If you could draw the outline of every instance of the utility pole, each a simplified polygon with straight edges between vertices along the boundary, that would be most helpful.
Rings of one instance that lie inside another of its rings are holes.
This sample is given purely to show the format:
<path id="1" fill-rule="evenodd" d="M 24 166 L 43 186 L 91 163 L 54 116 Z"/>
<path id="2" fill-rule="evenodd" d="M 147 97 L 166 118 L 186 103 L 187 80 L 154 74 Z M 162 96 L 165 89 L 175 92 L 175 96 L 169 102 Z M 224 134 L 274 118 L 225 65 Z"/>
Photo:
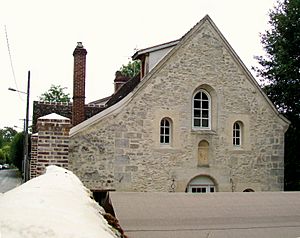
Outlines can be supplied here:
<path id="1" fill-rule="evenodd" d="M 29 109 L 30 89 L 30 71 L 28 71 L 27 91 L 28 92 L 23 92 L 13 88 L 8 88 L 8 90 L 25 94 L 27 95 L 26 110 L 26 117 L 24 123 L 24 140 L 23 157 L 22 166 L 23 178 L 24 182 L 28 181 L 30 178 L 30 168 L 29 170 L 30 165 L 29 150 L 28 151 L 29 141 L 29 135 L 28 131 L 29 127 Z"/>
<path id="2" fill-rule="evenodd" d="M 30 71 L 28 71 L 28 75 L 27 90 L 27 98 L 26 111 L 25 128 L 25 146 L 24 166 L 24 176 L 25 182 L 29 180 L 29 175 L 30 171 L 29 166 L 30 168 L 29 157 L 28 149 L 29 143 L 28 144 L 29 140 L 28 127 L 29 123 L 29 107 L 30 89 Z"/>

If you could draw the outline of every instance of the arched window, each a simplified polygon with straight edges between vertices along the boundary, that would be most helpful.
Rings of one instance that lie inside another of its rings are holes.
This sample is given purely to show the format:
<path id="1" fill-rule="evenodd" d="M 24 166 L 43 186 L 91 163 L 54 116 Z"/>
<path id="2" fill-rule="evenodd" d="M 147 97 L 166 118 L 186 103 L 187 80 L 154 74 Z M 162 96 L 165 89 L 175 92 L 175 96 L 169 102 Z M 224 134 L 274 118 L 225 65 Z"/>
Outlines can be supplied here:
<path id="1" fill-rule="evenodd" d="M 164 118 L 161 120 L 160 127 L 160 144 L 165 145 L 169 145 L 171 142 L 171 123 L 170 119 L 166 118 Z"/>
<path id="2" fill-rule="evenodd" d="M 240 122 L 235 122 L 233 125 L 233 145 L 238 147 L 242 145 L 242 123 Z"/>
<path id="3" fill-rule="evenodd" d="M 197 176 L 190 181 L 187 187 L 187 192 L 194 193 L 208 193 L 215 192 L 216 190 L 216 188 L 215 184 L 211 178 L 207 176 Z"/>
<path id="4" fill-rule="evenodd" d="M 193 100 L 193 128 L 206 129 L 210 129 L 211 123 L 211 117 L 210 119 L 211 111 L 211 101 L 210 96 L 206 91 L 202 90 L 200 90 L 194 95 Z"/>

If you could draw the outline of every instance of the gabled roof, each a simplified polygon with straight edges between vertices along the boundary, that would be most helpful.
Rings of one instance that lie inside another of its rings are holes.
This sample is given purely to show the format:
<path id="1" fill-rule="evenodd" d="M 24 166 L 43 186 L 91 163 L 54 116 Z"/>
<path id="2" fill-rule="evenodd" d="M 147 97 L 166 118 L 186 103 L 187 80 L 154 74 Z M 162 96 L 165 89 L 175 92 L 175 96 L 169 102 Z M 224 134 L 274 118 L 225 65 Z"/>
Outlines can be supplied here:
<path id="1" fill-rule="evenodd" d="M 231 46 L 217 27 L 212 20 L 207 14 L 204 18 L 203 18 L 177 42 L 178 41 L 173 41 L 174 46 L 172 50 L 148 73 L 139 84 L 133 91 L 125 97 L 124 102 L 120 101 L 116 104 L 115 104 L 113 109 L 107 110 L 107 109 L 98 114 L 82 123 L 72 128 L 70 133 L 72 135 L 77 133 L 89 126 L 96 123 L 104 117 L 108 116 L 111 113 L 118 111 L 128 102 L 144 87 L 148 84 L 149 79 L 159 71 L 166 63 L 190 38 L 194 36 L 197 32 L 207 21 L 210 25 L 218 35 L 232 57 L 235 61 L 243 70 L 249 81 L 257 90 L 263 97 L 267 102 L 274 112 L 282 121 L 284 125 L 288 128 L 290 121 L 280 114 L 275 107 L 260 87 L 252 75 L 244 64 Z M 151 48 L 158 49 L 154 47 L 146 48 L 144 52 L 148 50 L 154 50 Z M 166 44 L 158 45 L 158 48 L 164 45 L 168 45 Z"/>
<path id="2" fill-rule="evenodd" d="M 236 61 L 237 64 L 241 66 L 247 76 L 249 80 L 253 85 L 265 99 L 276 115 L 287 125 L 286 129 L 287 129 L 289 124 L 290 124 L 290 121 L 281 114 L 278 111 L 268 97 L 264 92 L 248 69 L 240 58 L 221 32 L 209 16 L 210 15 L 206 15 L 202 20 L 206 20 L 211 24 L 214 29 L 218 34 L 227 48 L 229 52 Z M 190 30 L 192 31 L 195 27 L 194 28 Z M 200 23 L 199 21 L 198 25 Z"/>

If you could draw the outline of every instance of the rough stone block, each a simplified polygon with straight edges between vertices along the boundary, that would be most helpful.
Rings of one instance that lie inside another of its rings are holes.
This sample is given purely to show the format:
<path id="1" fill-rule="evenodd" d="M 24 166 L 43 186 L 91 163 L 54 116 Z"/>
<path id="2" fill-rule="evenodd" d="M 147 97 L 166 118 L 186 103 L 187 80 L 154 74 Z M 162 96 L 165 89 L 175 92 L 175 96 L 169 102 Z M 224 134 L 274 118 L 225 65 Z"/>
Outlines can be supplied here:
<path id="1" fill-rule="evenodd" d="M 138 166 L 126 166 L 125 169 L 126 172 L 134 172 L 138 171 Z"/>
<path id="2" fill-rule="evenodd" d="M 115 173 L 115 180 L 120 183 L 130 183 L 131 181 L 131 174 L 127 172 L 122 172 L 124 173 Z"/>
<path id="3" fill-rule="evenodd" d="M 127 155 L 116 155 L 115 158 L 114 162 L 116 163 L 114 164 L 128 164 L 130 160 L 129 156 Z"/>
<path id="4" fill-rule="evenodd" d="M 115 146 L 118 148 L 128 148 L 129 144 L 129 140 L 127 139 L 116 139 L 115 142 Z"/>
<path id="5" fill-rule="evenodd" d="M 130 144 L 130 148 L 133 149 L 138 149 L 139 148 L 139 144 Z"/>

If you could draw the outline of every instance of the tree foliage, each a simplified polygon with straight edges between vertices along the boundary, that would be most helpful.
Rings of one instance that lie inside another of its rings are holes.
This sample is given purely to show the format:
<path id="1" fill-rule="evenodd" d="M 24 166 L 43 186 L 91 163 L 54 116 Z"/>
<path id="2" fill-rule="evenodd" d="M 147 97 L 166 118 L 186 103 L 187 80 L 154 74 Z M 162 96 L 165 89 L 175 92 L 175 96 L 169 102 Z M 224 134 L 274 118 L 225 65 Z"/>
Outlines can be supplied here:
<path id="1" fill-rule="evenodd" d="M 10 156 L 9 158 L 10 150 L 10 146 L 8 145 L 6 145 L 0 149 L 0 164 L 2 164 L 6 163 L 10 164 Z"/>
<path id="2" fill-rule="evenodd" d="M 0 164 L 2 164 L 6 163 L 6 156 L 2 150 L 1 148 L 0 151 Z"/>
<path id="3" fill-rule="evenodd" d="M 65 93 L 64 91 L 66 88 L 67 87 L 62 87 L 59 85 L 51 85 L 50 89 L 44 93 L 40 96 L 40 101 L 51 102 L 70 102 L 70 95 L 69 93 Z"/>
<path id="4" fill-rule="evenodd" d="M 24 152 L 23 153 L 24 145 L 24 134 L 25 133 L 21 132 L 15 135 L 11 143 L 10 147 L 10 151 L 9 156 L 10 156 L 10 160 L 21 172 L 22 168 L 22 163 Z"/>
<path id="5" fill-rule="evenodd" d="M 300 190 L 300 164 L 299 160 L 300 156 L 300 70 L 300 0 L 283 0 L 277 2 L 277 6 L 269 12 L 269 21 L 270 29 L 261 35 L 261 42 L 266 54 L 265 56 L 256 57 L 260 66 L 255 69 L 263 84 L 265 91 L 280 112 L 286 116 L 292 122 L 285 136 L 285 190 Z"/>
<path id="6" fill-rule="evenodd" d="M 4 129 L 0 129 L 0 164 L 9 163 L 9 164 L 11 163 L 10 158 L 10 146 L 11 142 L 16 134 L 17 134 L 17 131 L 10 127 L 5 127 Z"/>
<path id="7" fill-rule="evenodd" d="M 131 78 L 139 74 L 140 72 L 141 66 L 141 62 L 140 60 L 136 60 L 134 61 L 129 61 L 127 65 L 122 65 L 122 67 L 120 69 L 121 74 L 124 76 L 130 77 Z"/>
<path id="8" fill-rule="evenodd" d="M 13 138 L 17 133 L 17 131 L 10 127 L 5 127 L 4 129 L 0 129 L 0 148 L 6 145 L 11 142 Z"/>

